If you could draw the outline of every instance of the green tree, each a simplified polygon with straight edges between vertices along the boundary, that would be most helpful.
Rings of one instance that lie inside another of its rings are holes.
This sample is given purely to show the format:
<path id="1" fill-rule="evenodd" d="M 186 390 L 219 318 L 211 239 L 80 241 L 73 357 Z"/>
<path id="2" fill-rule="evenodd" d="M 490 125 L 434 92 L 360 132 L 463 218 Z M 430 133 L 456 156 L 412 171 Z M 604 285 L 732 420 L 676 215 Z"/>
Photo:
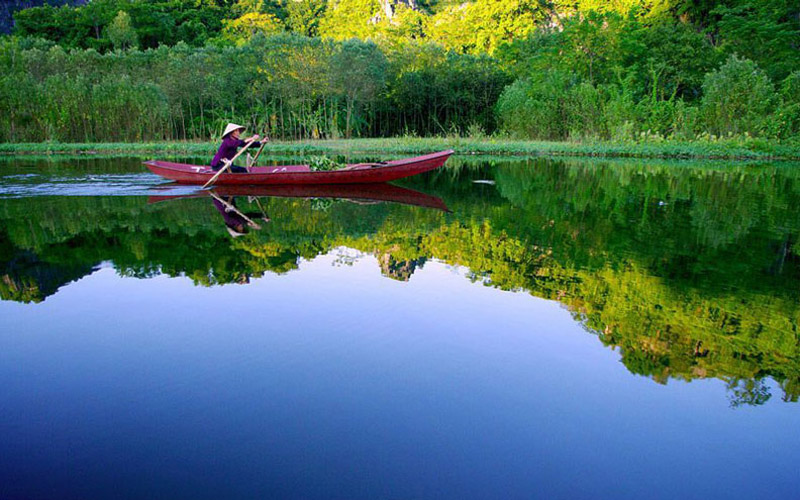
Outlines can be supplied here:
<path id="1" fill-rule="evenodd" d="M 327 4 L 327 0 L 289 0 L 286 4 L 286 8 L 287 18 L 286 22 L 288 27 L 294 32 L 309 37 L 316 37 L 319 33 L 319 27 L 320 19 L 324 16 Z"/>
<path id="2" fill-rule="evenodd" d="M 800 70 L 797 70 L 785 78 L 780 87 L 779 98 L 779 104 L 777 109 L 769 123 L 769 129 L 772 136 L 784 139 L 790 139 L 796 136 L 800 131 Z"/>
<path id="3" fill-rule="evenodd" d="M 800 48 L 797 43 L 800 38 L 800 9 L 796 1 L 786 0 L 742 0 L 718 6 L 711 13 L 720 17 L 716 25 L 721 47 L 728 52 L 753 60 L 772 77 L 779 81 L 800 66 Z"/>
<path id="4" fill-rule="evenodd" d="M 666 15 L 674 0 L 578 0 L 578 10 L 582 12 L 594 11 L 601 12 L 611 12 L 625 16 L 632 13 L 652 17 L 660 17 Z"/>
<path id="5" fill-rule="evenodd" d="M 369 39 L 374 32 L 374 24 L 370 24 L 370 20 L 379 10 L 379 0 L 330 0 L 323 16 L 319 23 L 319 34 L 324 37 L 328 37 L 337 40 L 346 40 L 352 38 Z"/>
<path id="6" fill-rule="evenodd" d="M 355 40 L 348 40 L 342 44 L 331 60 L 332 66 L 332 78 L 338 92 L 344 97 L 345 105 L 345 135 L 350 138 L 355 125 L 354 121 L 365 108 L 374 104 L 378 97 L 385 88 L 386 84 L 388 62 L 385 56 L 374 43 Z"/>
<path id="7" fill-rule="evenodd" d="M 507 1 L 485 0 L 477 0 L 447 7 L 430 18 L 426 30 L 427 36 L 446 47 L 457 51 L 478 54 L 486 53 L 491 54 L 501 45 L 526 36 L 534 31 L 538 22 L 546 19 L 547 13 L 538 0 L 515 0 Z"/>
<path id="8" fill-rule="evenodd" d="M 665 99 L 674 94 L 691 100 L 699 99 L 704 76 L 718 66 L 721 61 L 718 54 L 718 50 L 711 45 L 707 37 L 689 24 L 668 20 L 649 25 L 638 22 L 628 22 L 622 32 L 619 47 L 622 57 L 621 64 L 629 73 L 633 73 L 636 80 L 635 85 L 638 92 L 654 95 L 659 99 Z"/>
<path id="9" fill-rule="evenodd" d="M 138 47 L 138 37 L 136 32 L 132 25 L 130 16 L 124 11 L 119 11 L 117 15 L 111 23 L 106 28 L 107 35 L 115 49 L 125 49 Z"/>
<path id="10" fill-rule="evenodd" d="M 505 88 L 497 103 L 497 113 L 503 129 L 518 137 L 552 140 L 564 140 L 569 132 L 565 118 L 567 101 L 570 89 L 574 84 L 574 78 L 562 72 L 552 70 L 532 75 L 531 78 L 522 78 Z"/>
<path id="11" fill-rule="evenodd" d="M 774 86 L 767 75 L 752 61 L 732 56 L 718 70 L 707 75 L 704 82 L 701 109 L 708 131 L 720 135 L 748 133 L 758 135 L 765 130 L 768 116 L 777 98 Z"/>
<path id="12" fill-rule="evenodd" d="M 270 35 L 283 31 L 283 26 L 279 19 L 272 15 L 267 13 L 257 12 L 250 12 L 244 14 L 236 19 L 223 21 L 224 27 L 222 33 L 223 38 L 234 42 L 238 44 L 244 44 L 257 34 Z"/>

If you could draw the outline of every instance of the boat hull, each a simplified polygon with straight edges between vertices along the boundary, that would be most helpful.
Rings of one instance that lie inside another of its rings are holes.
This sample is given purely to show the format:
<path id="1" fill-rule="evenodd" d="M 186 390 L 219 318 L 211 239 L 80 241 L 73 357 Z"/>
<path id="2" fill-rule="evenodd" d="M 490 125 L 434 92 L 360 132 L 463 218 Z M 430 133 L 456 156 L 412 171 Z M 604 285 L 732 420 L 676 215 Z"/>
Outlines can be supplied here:
<path id="1" fill-rule="evenodd" d="M 294 185 L 382 183 L 416 175 L 441 167 L 452 154 L 452 150 L 417 157 L 391 161 L 379 165 L 355 164 L 341 170 L 312 172 L 307 165 L 294 165 L 263 167 L 252 167 L 250 173 L 223 173 L 215 181 L 214 185 Z M 182 184 L 205 184 L 215 173 L 210 167 L 153 160 L 143 163 L 155 174 Z"/>
<path id="2" fill-rule="evenodd" d="M 193 193 L 180 195 L 150 196 L 147 203 L 155 203 L 179 199 L 208 197 L 212 192 L 222 197 L 237 196 L 242 196 L 292 198 L 322 198 L 345 199 L 353 201 L 376 202 L 389 202 L 413 206 L 449 211 L 444 201 L 440 198 L 417 191 L 388 184 L 354 184 L 272 185 L 262 186 L 242 185 L 216 186 L 211 190 L 199 190 Z"/>

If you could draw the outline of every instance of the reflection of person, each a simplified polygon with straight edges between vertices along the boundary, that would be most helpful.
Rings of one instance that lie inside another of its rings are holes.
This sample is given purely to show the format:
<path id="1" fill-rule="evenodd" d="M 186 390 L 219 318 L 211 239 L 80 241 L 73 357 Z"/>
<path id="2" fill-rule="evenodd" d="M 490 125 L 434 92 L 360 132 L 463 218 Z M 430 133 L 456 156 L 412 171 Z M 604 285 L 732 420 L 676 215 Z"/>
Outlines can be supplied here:
<path id="1" fill-rule="evenodd" d="M 253 221 L 252 218 L 262 217 L 265 222 L 269 222 L 269 218 L 265 214 L 255 213 L 242 213 L 236 206 L 234 197 L 230 196 L 224 199 L 212 193 L 213 203 L 216 209 L 222 214 L 225 224 L 230 235 L 235 238 L 248 233 L 250 228 L 257 229 L 261 229 L 261 226 Z"/>
<path id="2" fill-rule="evenodd" d="M 211 162 L 211 168 L 216 171 L 225 166 L 223 160 L 230 160 L 236 155 L 238 148 L 243 146 L 250 141 L 258 141 L 259 135 L 254 135 L 244 140 L 240 139 L 240 132 L 246 128 L 243 126 L 229 123 L 226 128 L 223 134 L 223 139 L 218 151 Z M 235 173 L 243 173 L 248 171 L 243 167 L 231 165 L 230 172 Z M 261 147 L 261 142 L 253 142 L 252 147 Z"/>

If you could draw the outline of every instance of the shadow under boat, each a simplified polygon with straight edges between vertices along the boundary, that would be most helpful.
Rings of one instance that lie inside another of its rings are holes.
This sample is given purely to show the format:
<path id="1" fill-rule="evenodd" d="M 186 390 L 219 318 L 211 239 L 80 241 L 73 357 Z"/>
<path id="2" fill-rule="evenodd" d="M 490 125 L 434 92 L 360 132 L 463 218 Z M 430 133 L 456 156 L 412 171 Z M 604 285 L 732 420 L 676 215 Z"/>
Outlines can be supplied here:
<path id="1" fill-rule="evenodd" d="M 269 185 L 265 186 L 231 185 L 216 186 L 209 190 L 199 190 L 188 194 L 170 195 L 150 195 L 147 203 L 156 203 L 171 200 L 193 198 L 201 198 L 214 195 L 225 197 L 243 196 L 254 197 L 309 198 L 328 198 L 345 199 L 355 202 L 388 202 L 434 209 L 445 211 L 450 211 L 442 199 L 431 195 L 410 189 L 383 183 L 377 184 L 339 184 L 317 185 Z M 160 186 L 159 188 L 186 187 L 177 183 L 172 183 Z"/>

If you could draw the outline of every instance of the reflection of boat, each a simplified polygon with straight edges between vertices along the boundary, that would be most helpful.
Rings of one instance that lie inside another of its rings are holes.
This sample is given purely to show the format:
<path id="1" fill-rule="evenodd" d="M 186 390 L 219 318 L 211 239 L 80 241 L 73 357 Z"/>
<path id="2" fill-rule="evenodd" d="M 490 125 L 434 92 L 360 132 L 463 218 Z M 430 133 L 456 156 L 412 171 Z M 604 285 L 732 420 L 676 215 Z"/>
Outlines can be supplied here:
<path id="1" fill-rule="evenodd" d="M 214 183 L 218 185 L 268 185 L 349 184 L 386 182 L 419 174 L 441 167 L 453 152 L 449 150 L 418 157 L 375 163 L 352 164 L 343 169 L 330 171 L 311 171 L 309 165 L 295 165 L 251 167 L 250 172 L 237 174 L 227 173 L 221 174 Z M 201 166 L 152 160 L 145 163 L 152 172 L 163 177 L 185 184 L 205 184 L 217 173 L 208 166 Z"/>
<path id="2" fill-rule="evenodd" d="M 421 192 L 384 183 L 377 184 L 351 184 L 317 185 L 254 186 L 238 186 L 234 185 L 214 187 L 212 191 L 199 190 L 193 193 L 181 195 L 150 196 L 148 202 L 153 203 L 175 199 L 207 197 L 211 191 L 221 196 L 287 197 L 306 198 L 335 198 L 352 200 L 381 201 L 410 205 L 449 211 L 442 199 Z"/>

